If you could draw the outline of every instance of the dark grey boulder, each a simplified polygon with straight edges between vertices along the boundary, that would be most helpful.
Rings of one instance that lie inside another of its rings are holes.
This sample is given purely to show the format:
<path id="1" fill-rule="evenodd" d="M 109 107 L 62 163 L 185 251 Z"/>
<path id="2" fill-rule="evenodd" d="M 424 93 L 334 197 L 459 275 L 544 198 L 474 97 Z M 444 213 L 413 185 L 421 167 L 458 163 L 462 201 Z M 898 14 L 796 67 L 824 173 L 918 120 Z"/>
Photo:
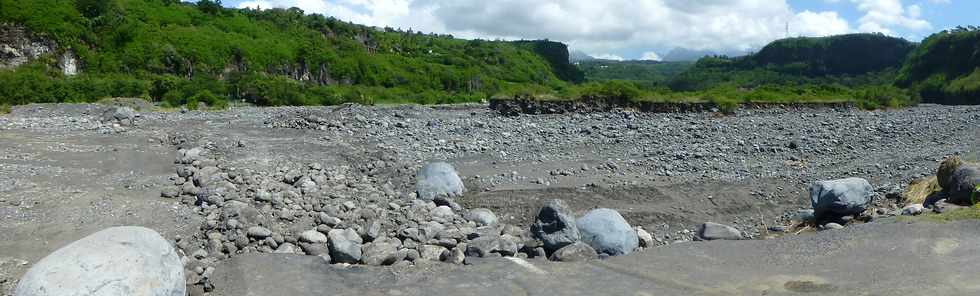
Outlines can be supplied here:
<path id="1" fill-rule="evenodd" d="M 133 108 L 127 107 L 114 107 L 106 109 L 103 113 L 101 120 L 108 123 L 110 122 L 117 123 L 124 126 L 129 126 L 135 124 L 135 119 L 139 116 Z"/>
<path id="2" fill-rule="evenodd" d="M 599 253 L 603 253 L 614 256 L 629 254 L 639 246 L 639 241 L 637 234 L 625 219 L 615 210 L 603 208 L 599 208 L 591 211 L 576 221 L 576 224 L 581 234 L 581 240 L 589 245 Z"/>
<path id="3" fill-rule="evenodd" d="M 706 222 L 700 226 L 698 234 L 700 238 L 707 240 L 740 240 L 744 238 L 741 231 L 733 227 L 726 225 L 710 222 Z"/>
<path id="4" fill-rule="evenodd" d="M 416 190 L 419 198 L 425 200 L 434 200 L 437 196 L 448 197 L 460 197 L 466 191 L 465 186 L 452 165 L 444 162 L 434 162 L 424 166 L 416 176 Z"/>
<path id="5" fill-rule="evenodd" d="M 951 203 L 962 205 L 972 205 L 980 202 L 980 191 L 977 190 L 980 185 L 980 169 L 976 165 L 968 164 L 963 164 L 956 169 L 951 176 L 948 185 L 944 189 L 947 193 L 947 201 Z"/>
<path id="6" fill-rule="evenodd" d="M 575 221 L 575 217 L 567 207 L 562 200 L 555 199 L 548 202 L 545 206 L 541 208 L 531 229 L 532 235 L 543 242 L 543 248 L 550 253 L 579 240 L 581 235 Z"/>
<path id="7" fill-rule="evenodd" d="M 575 243 L 565 246 L 553 253 L 549 259 L 553 261 L 571 262 L 595 259 L 598 255 L 596 251 L 590 246 L 582 242 L 575 242 Z"/>
<path id="8" fill-rule="evenodd" d="M 867 180 L 860 178 L 848 178 L 839 180 L 821 181 L 815 182 L 810 188 L 810 194 L 812 207 L 816 218 L 821 219 L 838 217 L 858 214 L 866 210 L 871 202 L 874 189 Z"/>
<path id="9" fill-rule="evenodd" d="M 113 227 L 98 232 L 74 242 L 55 251 L 32 266 L 21 279 L 13 293 L 17 296 L 70 295 L 133 295 L 178 296 L 185 295 L 185 281 L 183 264 L 170 244 L 154 230 L 141 227 Z"/>

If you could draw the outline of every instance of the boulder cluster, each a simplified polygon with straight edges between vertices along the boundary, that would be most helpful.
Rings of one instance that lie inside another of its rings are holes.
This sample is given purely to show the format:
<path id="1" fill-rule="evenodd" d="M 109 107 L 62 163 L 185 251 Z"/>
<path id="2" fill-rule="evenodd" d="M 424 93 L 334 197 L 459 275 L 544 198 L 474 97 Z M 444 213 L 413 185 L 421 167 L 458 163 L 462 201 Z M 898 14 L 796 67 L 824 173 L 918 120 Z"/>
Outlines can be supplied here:
<path id="1" fill-rule="evenodd" d="M 980 165 L 966 162 L 955 155 L 944 160 L 937 170 L 935 178 L 927 178 L 914 181 L 921 187 L 925 187 L 925 190 L 920 189 L 918 194 L 929 194 L 925 196 L 918 196 L 924 200 L 916 200 L 903 208 L 901 214 L 913 216 L 925 213 L 927 209 L 937 213 L 941 213 L 950 210 L 974 205 L 980 202 Z"/>
<path id="2" fill-rule="evenodd" d="M 240 254 L 255 253 L 285 253 L 318 256 L 333 264 L 404 265 L 420 260 L 463 264 L 470 258 L 511 256 L 524 258 L 545 257 L 560 261 L 595 258 L 601 254 L 616 256 L 628 254 L 641 246 L 640 237 L 647 239 L 642 245 L 653 245 L 651 236 L 641 229 L 633 229 L 617 211 L 597 208 L 577 219 L 561 200 L 552 201 L 543 207 L 534 226 L 528 229 L 501 223 L 493 211 L 484 208 L 466 209 L 454 201 L 467 191 L 454 166 L 444 162 L 432 162 L 421 167 L 416 176 L 415 192 L 400 194 L 385 186 L 375 186 L 377 182 L 345 177 L 353 174 L 345 167 L 326 168 L 315 163 L 293 168 L 283 167 L 271 173 L 235 169 L 222 164 L 220 155 L 214 155 L 207 147 L 179 148 L 173 184 L 160 192 L 163 197 L 176 199 L 195 208 L 205 219 L 195 237 L 176 239 L 177 252 L 182 255 L 189 283 L 202 285 L 205 290 L 209 289 L 208 277 L 218 261 Z"/>

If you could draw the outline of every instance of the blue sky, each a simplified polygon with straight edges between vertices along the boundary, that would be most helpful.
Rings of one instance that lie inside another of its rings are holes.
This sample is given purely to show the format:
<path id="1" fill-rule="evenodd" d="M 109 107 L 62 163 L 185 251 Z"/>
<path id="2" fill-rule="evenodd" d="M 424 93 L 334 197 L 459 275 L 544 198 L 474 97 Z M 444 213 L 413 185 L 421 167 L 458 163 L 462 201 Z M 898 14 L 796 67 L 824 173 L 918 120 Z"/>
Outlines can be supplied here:
<path id="1" fill-rule="evenodd" d="M 225 0 L 224 5 L 231 7 L 299 7 L 310 13 L 319 13 L 358 23 L 451 34 L 462 38 L 507 39 L 551 39 L 567 43 L 574 49 L 596 56 L 614 59 L 657 59 L 674 48 L 683 48 L 721 52 L 755 50 L 776 39 L 785 37 L 788 23 L 791 36 L 821 36 L 858 32 L 880 32 L 917 42 L 934 32 L 960 25 L 979 25 L 975 12 L 980 12 L 980 1 L 975 0 L 569 0 L 262 0 Z"/>

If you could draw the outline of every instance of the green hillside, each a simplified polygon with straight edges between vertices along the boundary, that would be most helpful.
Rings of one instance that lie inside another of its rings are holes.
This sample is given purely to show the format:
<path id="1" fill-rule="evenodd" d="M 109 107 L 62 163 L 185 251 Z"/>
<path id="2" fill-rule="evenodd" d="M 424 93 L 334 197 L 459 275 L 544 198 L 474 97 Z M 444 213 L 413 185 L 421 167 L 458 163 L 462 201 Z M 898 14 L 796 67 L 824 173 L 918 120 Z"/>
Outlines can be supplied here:
<path id="1" fill-rule="evenodd" d="M 840 84 L 846 86 L 855 86 L 873 84 L 890 84 L 894 78 L 896 70 L 901 67 L 909 53 L 915 48 L 914 44 L 903 39 L 877 34 L 850 34 L 826 37 L 805 37 L 777 40 L 764 47 L 757 53 L 737 58 L 721 57 L 708 57 L 700 59 L 690 70 L 678 76 L 670 82 L 671 89 L 686 91 L 708 89 L 724 85 L 740 87 L 752 87 L 769 84 L 795 85 L 808 84 Z"/>
<path id="2" fill-rule="evenodd" d="M 319 15 L 308 15 L 296 8 L 261 10 L 223 8 L 220 3 L 204 0 L 195 5 L 174 0 L 0 0 L 0 23 L 23 25 L 38 35 L 55 40 L 61 51 L 70 50 L 78 56 L 82 75 L 66 77 L 53 68 L 54 58 L 41 59 L 12 71 L 0 71 L 0 103 L 18 104 L 30 102 L 70 102 L 91 101 L 108 96 L 140 96 L 174 105 L 200 102 L 223 104 L 224 99 L 243 100 L 262 105 L 334 104 L 344 102 L 398 102 L 443 103 L 482 100 L 494 94 L 529 87 L 561 88 L 571 81 L 582 81 L 582 72 L 567 63 L 567 49 L 564 44 L 546 41 L 508 42 L 456 39 L 451 36 L 429 34 L 391 28 L 376 28 L 358 25 Z"/>
<path id="3" fill-rule="evenodd" d="M 898 85 L 909 88 L 919 94 L 924 101 L 931 102 L 954 104 L 980 104 L 980 28 L 969 27 L 955 29 L 934 34 L 926 39 L 916 50 L 912 52 L 907 62 L 899 72 L 897 80 Z"/>
<path id="4" fill-rule="evenodd" d="M 670 79 L 686 70 L 694 64 L 691 62 L 670 62 L 648 61 L 622 61 L 600 60 L 579 61 L 578 65 L 585 73 L 586 79 L 592 81 L 622 80 L 629 81 L 648 87 L 654 87 L 665 85 Z"/>

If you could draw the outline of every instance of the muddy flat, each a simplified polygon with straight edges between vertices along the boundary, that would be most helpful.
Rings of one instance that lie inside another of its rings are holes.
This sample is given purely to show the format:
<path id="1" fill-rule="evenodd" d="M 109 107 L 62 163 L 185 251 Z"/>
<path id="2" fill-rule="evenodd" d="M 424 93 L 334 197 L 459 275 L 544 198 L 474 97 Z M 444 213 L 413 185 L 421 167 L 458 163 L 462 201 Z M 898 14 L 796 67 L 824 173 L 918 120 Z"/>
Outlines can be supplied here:
<path id="1" fill-rule="evenodd" d="M 215 278 L 215 295 L 322 295 L 326 290 L 335 295 L 973 295 L 980 292 L 980 286 L 969 278 L 980 269 L 970 262 L 980 261 L 980 222 L 973 221 L 944 224 L 922 223 L 911 224 L 891 221 L 857 226 L 810 235 L 772 240 L 693 242 L 667 246 L 629 256 L 581 263 L 559 263 L 511 258 L 488 259 L 468 266 L 436 265 L 407 269 L 356 267 L 335 267 L 309 256 L 290 257 L 265 255 L 243 256 L 224 262 Z"/>

